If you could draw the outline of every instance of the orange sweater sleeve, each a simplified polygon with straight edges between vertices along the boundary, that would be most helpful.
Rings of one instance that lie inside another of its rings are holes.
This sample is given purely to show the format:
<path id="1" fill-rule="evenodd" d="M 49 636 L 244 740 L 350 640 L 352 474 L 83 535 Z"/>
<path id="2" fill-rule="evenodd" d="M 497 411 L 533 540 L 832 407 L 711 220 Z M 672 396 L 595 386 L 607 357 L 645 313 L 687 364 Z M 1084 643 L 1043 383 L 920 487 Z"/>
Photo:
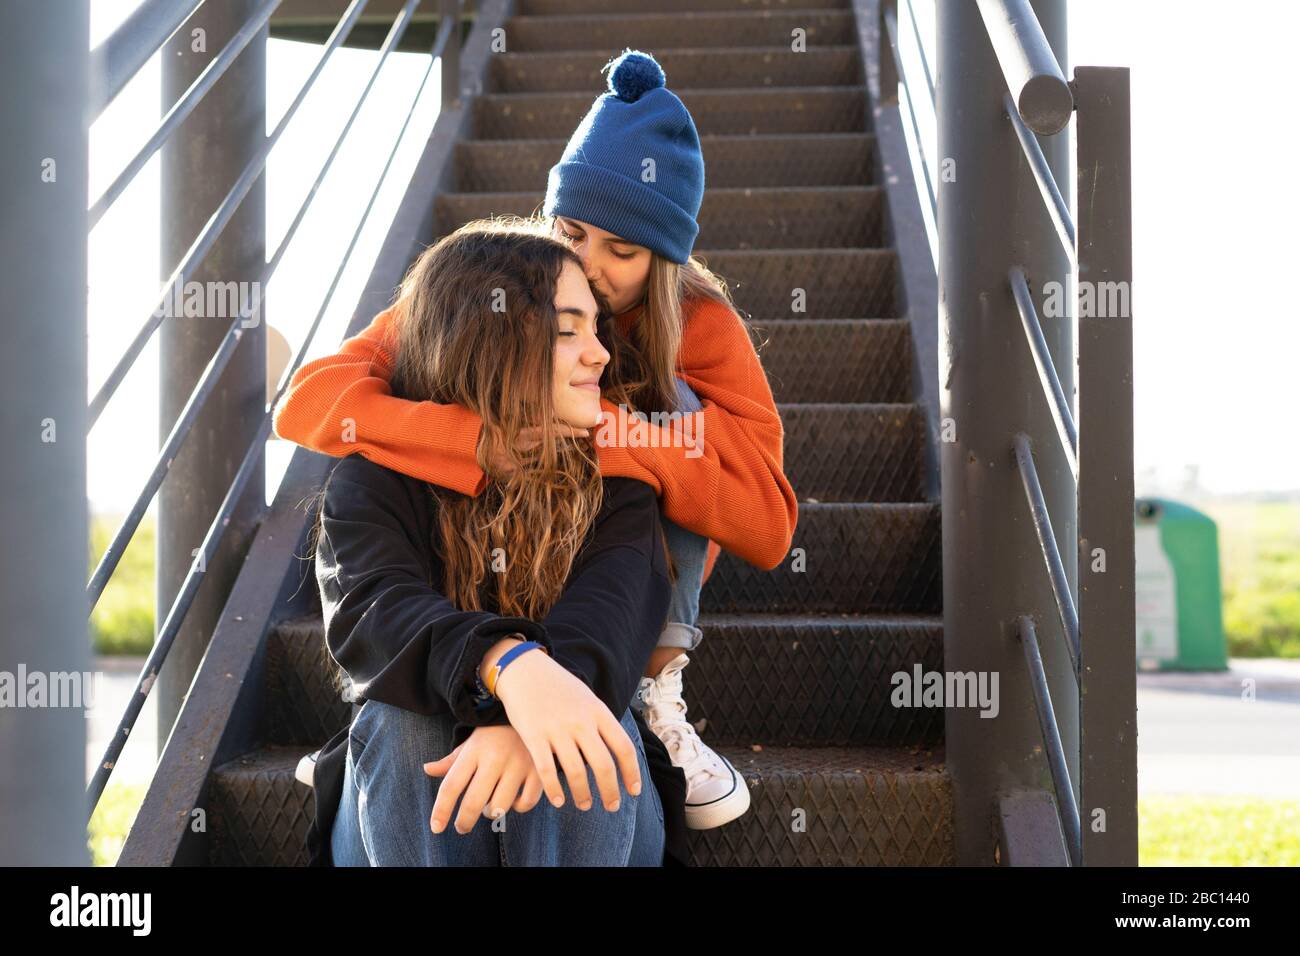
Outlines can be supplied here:
<path id="1" fill-rule="evenodd" d="M 685 323 L 679 358 L 680 373 L 702 402 L 694 434 L 701 438 L 702 455 L 683 447 L 683 435 L 671 433 L 668 427 L 626 417 L 615 432 L 618 408 L 602 398 L 608 430 L 604 439 L 597 431 L 598 454 L 604 473 L 638 478 L 658 488 L 662 513 L 681 526 L 706 537 L 729 552 L 766 571 L 777 567 L 788 553 L 797 521 L 797 498 L 783 471 L 783 429 L 763 367 L 738 315 L 730 307 L 706 298 L 690 299 L 691 312 Z M 627 441 L 619 447 L 606 447 L 615 438 L 621 441 L 624 427 Z M 717 552 L 711 547 L 707 567 L 711 572 Z"/>
<path id="2" fill-rule="evenodd" d="M 738 316 L 728 306 L 708 300 L 691 299 L 679 357 L 680 372 L 702 401 L 702 455 L 691 458 L 666 429 L 649 422 L 630 421 L 626 445 L 597 441 L 596 454 L 603 475 L 635 478 L 649 484 L 661 498 L 661 512 L 683 527 L 711 539 L 705 571 L 706 581 L 722 548 L 764 569 L 774 568 L 787 555 L 797 518 L 796 498 L 782 471 L 783 433 L 765 373 Z M 378 313 L 367 328 L 342 343 L 339 352 L 313 360 L 297 371 L 273 416 L 277 436 L 337 458 L 356 453 L 399 472 L 475 497 L 486 487 L 486 476 L 476 457 L 482 419 L 464 406 L 394 398 L 390 382 L 396 338 L 394 306 Z M 602 408 L 617 415 L 616 406 L 602 398 Z"/>
<path id="3" fill-rule="evenodd" d="M 359 452 L 368 460 L 416 478 L 475 497 L 486 487 L 486 476 L 476 458 L 482 424 L 480 416 L 460 405 L 412 401 L 392 396 L 390 385 L 396 339 L 396 306 L 390 306 L 376 315 L 368 327 L 342 343 L 339 352 L 305 363 L 294 375 L 272 418 L 277 436 L 325 454 L 340 458 Z"/>

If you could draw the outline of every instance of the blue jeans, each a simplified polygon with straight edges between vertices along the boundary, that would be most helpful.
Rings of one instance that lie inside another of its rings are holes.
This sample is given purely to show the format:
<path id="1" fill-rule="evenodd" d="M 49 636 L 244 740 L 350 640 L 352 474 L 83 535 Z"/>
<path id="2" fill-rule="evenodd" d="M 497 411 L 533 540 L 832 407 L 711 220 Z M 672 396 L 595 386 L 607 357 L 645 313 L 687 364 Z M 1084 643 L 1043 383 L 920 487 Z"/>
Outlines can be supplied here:
<path id="1" fill-rule="evenodd" d="M 666 626 L 657 645 L 661 647 L 670 646 L 693 651 L 704 635 L 696 625 L 699 612 L 699 600 L 709 539 L 684 528 L 663 516 L 662 522 L 668 546 L 678 573 L 672 592 Z M 683 379 L 677 378 L 680 405 L 685 412 L 702 411 L 702 405 L 694 392 Z M 670 418 L 678 418 L 681 413 L 673 413 Z"/>
<path id="2" fill-rule="evenodd" d="M 422 764 L 446 756 L 450 751 L 455 720 L 448 714 L 425 716 L 375 700 L 366 700 L 356 714 L 349 733 L 342 798 L 331 832 L 331 853 L 334 866 L 662 866 L 665 841 L 664 815 L 659 795 L 651 779 L 640 735 L 630 710 L 625 710 L 620 722 L 637 750 L 642 786 L 640 795 L 629 794 L 619 773 L 620 808 L 612 813 L 604 808 L 590 766 L 586 770 L 593 803 L 587 812 L 577 809 L 562 769 L 559 774 L 566 802 L 556 809 L 544 793 L 534 807 L 525 813 L 507 810 L 503 831 L 494 830 L 490 819 L 481 815 L 470 832 L 461 836 L 453 825 L 460 801 L 442 834 L 434 834 L 429 825 L 441 778 L 425 774 Z"/>

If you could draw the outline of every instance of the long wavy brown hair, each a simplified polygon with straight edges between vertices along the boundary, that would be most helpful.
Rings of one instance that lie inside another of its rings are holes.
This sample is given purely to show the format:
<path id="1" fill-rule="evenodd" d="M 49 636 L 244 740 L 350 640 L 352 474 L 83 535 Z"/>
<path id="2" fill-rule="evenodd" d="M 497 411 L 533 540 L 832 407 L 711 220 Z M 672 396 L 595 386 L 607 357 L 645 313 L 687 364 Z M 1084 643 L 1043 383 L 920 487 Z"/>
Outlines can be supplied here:
<path id="1" fill-rule="evenodd" d="M 503 477 L 491 473 L 484 492 L 474 498 L 428 484 L 439 505 L 432 544 L 445 568 L 444 593 L 461 610 L 482 610 L 490 602 L 498 613 L 540 620 L 557 601 L 602 503 L 602 486 L 592 436 L 568 437 L 558 426 L 553 402 L 554 350 L 560 330 L 554 305 L 557 284 L 565 262 L 583 268 L 574 251 L 520 220 L 498 219 L 469 222 L 424 251 L 409 268 L 398 296 L 392 395 L 410 400 L 460 404 L 483 419 L 478 464 L 488 473 L 490 449 L 498 449 L 514 467 Z M 534 424 L 541 427 L 541 442 L 525 453 L 515 447 L 519 431 Z"/>
<path id="2" fill-rule="evenodd" d="M 558 598 L 601 503 L 602 488 L 591 438 L 568 438 L 556 430 L 552 406 L 553 350 L 559 329 L 552 301 L 564 262 L 582 262 L 562 238 L 556 238 L 553 219 L 535 215 L 474 220 L 425 250 L 409 267 L 396 297 L 398 338 L 390 387 L 394 395 L 410 399 L 458 403 L 482 417 L 485 440 L 479 443 L 479 466 L 484 467 L 492 438 L 516 465 L 511 478 L 490 477 L 484 492 L 473 499 L 429 483 L 429 493 L 437 498 L 439 521 L 430 544 L 443 560 L 445 579 L 437 583 L 460 610 L 480 610 L 491 593 L 500 613 L 541 619 Z M 597 334 L 612 357 L 601 379 L 602 395 L 614 404 L 645 412 L 678 410 L 675 376 L 682 335 L 684 299 L 703 296 L 735 308 L 725 281 L 693 255 L 684 266 L 653 253 L 641 317 L 624 336 L 597 290 L 592 290 L 601 311 Z M 540 423 L 546 436 L 531 454 L 513 452 L 519 428 Z M 319 510 L 312 536 L 312 550 L 320 530 Z M 753 340 L 752 325 L 737 311 Z M 677 570 L 668 553 L 670 578 Z"/>

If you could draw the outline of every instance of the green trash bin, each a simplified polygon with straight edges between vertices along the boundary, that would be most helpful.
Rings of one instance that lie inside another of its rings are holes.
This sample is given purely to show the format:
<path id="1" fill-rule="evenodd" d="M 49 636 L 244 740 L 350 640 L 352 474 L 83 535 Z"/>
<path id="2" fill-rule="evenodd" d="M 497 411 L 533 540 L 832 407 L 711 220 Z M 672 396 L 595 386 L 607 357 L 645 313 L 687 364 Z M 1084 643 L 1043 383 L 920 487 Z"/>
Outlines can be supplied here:
<path id="1" fill-rule="evenodd" d="M 1135 589 L 1137 665 L 1144 670 L 1227 670 L 1227 657 L 1222 618 L 1222 603 L 1217 528 L 1211 517 L 1187 505 L 1163 498 L 1138 498 L 1135 503 Z"/>

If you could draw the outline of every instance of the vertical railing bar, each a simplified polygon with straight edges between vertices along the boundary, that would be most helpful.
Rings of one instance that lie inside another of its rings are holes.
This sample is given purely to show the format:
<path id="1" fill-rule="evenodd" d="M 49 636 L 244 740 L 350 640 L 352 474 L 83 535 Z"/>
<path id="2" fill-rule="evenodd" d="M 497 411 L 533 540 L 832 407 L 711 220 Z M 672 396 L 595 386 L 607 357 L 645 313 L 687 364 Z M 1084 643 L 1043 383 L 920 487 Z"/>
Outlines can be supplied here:
<path id="1" fill-rule="evenodd" d="M 460 17 L 462 4 L 461 0 L 440 0 L 439 6 L 441 23 L 435 47 L 442 46 L 441 93 L 441 102 L 444 107 L 458 107 L 461 98 L 460 87 Z M 444 40 L 444 31 L 448 31 L 449 40 Z"/>
<path id="2" fill-rule="evenodd" d="M 1081 820 L 1067 764 L 1032 618 L 1023 614 L 1019 619 L 1018 632 L 1022 645 L 1034 695 L 1038 719 L 1046 751 L 1056 797 L 1058 814 L 1065 832 L 1072 865 L 1079 866 L 1082 860 L 1081 843 Z"/>
<path id="3" fill-rule="evenodd" d="M 1062 445 L 1077 483 L 1078 477 L 1077 455 L 1078 443 L 1077 434 L 1071 411 L 1044 336 L 1023 269 L 1018 265 L 1011 268 L 1008 275 L 1010 285 L 1044 392 L 1050 399 L 1049 403 Z"/>
<path id="4" fill-rule="evenodd" d="M 1014 451 L 1036 535 L 1049 572 L 1051 586 L 1069 649 L 1069 658 L 1077 681 L 1080 675 L 1080 644 L 1079 623 L 1067 576 L 1052 530 L 1051 521 L 1033 461 L 1029 437 L 1021 431 L 1014 437 Z"/>
<path id="5" fill-rule="evenodd" d="M 897 12 L 897 0 L 880 0 L 877 17 L 878 23 L 878 39 L 879 75 L 881 105 L 895 102 L 897 98 L 897 88 L 900 82 L 901 66 L 897 61 L 897 54 L 891 44 L 888 26 L 888 22 L 891 16 L 896 20 Z"/>

